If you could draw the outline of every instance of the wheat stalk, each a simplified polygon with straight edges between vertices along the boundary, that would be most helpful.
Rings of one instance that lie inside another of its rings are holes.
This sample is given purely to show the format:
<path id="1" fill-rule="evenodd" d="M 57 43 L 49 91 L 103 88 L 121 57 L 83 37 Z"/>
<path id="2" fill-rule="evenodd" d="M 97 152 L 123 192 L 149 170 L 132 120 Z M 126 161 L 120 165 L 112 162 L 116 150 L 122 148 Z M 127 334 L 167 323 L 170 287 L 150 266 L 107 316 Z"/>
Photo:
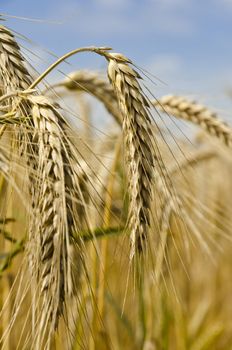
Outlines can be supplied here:
<path id="1" fill-rule="evenodd" d="M 186 98 L 172 95 L 167 95 L 153 102 L 154 106 L 163 112 L 170 114 L 178 118 L 186 120 L 191 122 L 201 127 L 205 130 L 212 136 L 219 138 L 227 147 L 232 147 L 232 128 L 223 121 L 217 117 L 217 115 L 204 106 L 187 100 Z"/>

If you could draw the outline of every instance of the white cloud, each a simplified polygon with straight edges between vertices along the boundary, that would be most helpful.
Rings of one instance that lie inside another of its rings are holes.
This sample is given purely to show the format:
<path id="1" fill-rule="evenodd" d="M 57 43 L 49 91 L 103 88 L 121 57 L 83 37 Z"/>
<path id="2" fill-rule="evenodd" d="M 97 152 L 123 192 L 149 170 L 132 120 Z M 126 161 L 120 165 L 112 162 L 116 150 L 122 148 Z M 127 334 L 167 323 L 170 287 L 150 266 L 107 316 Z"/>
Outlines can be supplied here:
<path id="1" fill-rule="evenodd" d="M 150 80 L 146 79 L 146 84 L 152 92 L 153 91 L 156 97 L 159 96 L 171 93 L 177 93 L 179 90 L 179 86 L 183 84 L 184 70 L 186 69 L 185 64 L 180 56 L 172 53 L 167 53 L 163 54 L 157 54 L 142 64 L 151 75 L 147 74 L 151 79 L 153 83 L 152 84 Z"/>
<path id="2" fill-rule="evenodd" d="M 128 6 L 129 6 L 132 1 L 130 0 L 94 0 L 94 2 L 98 4 L 100 6 L 104 6 L 106 8 L 110 8 L 111 10 L 120 9 L 124 9 Z"/>
<path id="3" fill-rule="evenodd" d="M 188 7 L 192 2 L 192 0 L 150 0 L 151 3 L 164 9 L 166 8 L 167 9 L 184 7 Z"/>
<path id="4" fill-rule="evenodd" d="M 173 33 L 181 36 L 185 36 L 191 34 L 195 30 L 193 20 L 192 20 L 186 4 L 191 4 L 192 0 L 168 0 L 143 0 L 142 6 L 138 3 L 131 0 L 94 0 L 86 2 L 77 2 L 73 0 L 68 0 L 64 3 L 60 3 L 57 10 L 57 16 L 62 18 L 68 26 L 72 26 L 82 33 L 92 34 L 93 37 L 100 35 L 104 36 L 124 34 L 124 38 L 130 35 L 137 37 L 146 36 L 147 33 L 154 31 L 154 33 Z M 181 6 L 186 11 L 179 11 Z"/>
<path id="5" fill-rule="evenodd" d="M 225 10 L 232 10 L 232 0 L 221 0 L 219 5 L 219 1 L 217 0 L 212 1 L 214 2 L 214 6 L 221 6 L 219 7 Z"/>
<path id="6" fill-rule="evenodd" d="M 165 79 L 171 76 L 176 76 L 179 72 L 181 68 L 182 63 L 181 58 L 176 55 L 170 54 L 165 54 L 161 55 L 157 55 L 154 59 L 152 59 L 147 63 L 148 69 L 148 70 L 156 75 L 161 79 Z"/>
<path id="7" fill-rule="evenodd" d="M 232 5 L 232 0 L 222 0 L 223 3 L 228 5 Z"/>

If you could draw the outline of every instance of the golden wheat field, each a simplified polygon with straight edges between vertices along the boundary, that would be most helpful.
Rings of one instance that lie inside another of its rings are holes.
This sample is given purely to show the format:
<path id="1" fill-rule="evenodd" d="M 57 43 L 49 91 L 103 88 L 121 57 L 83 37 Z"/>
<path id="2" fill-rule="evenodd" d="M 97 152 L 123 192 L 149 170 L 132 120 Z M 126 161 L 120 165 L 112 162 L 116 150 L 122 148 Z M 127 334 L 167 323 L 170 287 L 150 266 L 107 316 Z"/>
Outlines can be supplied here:
<path id="1" fill-rule="evenodd" d="M 73 42 L 73 49 L 61 55 L 52 54 L 52 63 L 43 62 L 45 69 L 36 70 L 26 56 L 37 55 L 33 42 L 8 24 L 8 16 L 0 15 L 0 349 L 9 350 L 232 350 L 232 154 L 232 124 L 207 104 L 171 90 L 165 95 L 155 93 L 159 72 L 148 71 L 126 53 L 102 45 L 77 47 Z M 96 69 L 78 67 L 78 59 L 82 54 L 97 62 Z M 67 74 L 62 72 L 62 64 L 66 64 Z"/>

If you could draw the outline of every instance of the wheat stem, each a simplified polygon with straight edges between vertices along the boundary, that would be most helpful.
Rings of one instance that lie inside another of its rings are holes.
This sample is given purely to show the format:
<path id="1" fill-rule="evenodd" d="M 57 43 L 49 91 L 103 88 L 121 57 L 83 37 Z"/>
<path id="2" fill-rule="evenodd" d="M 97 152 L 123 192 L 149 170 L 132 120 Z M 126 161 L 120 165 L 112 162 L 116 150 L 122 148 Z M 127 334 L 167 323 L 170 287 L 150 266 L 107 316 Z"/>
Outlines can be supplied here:
<path id="1" fill-rule="evenodd" d="M 84 47 L 82 48 L 78 48 L 67 53 L 61 57 L 46 69 L 30 86 L 29 89 L 34 89 L 45 77 L 61 63 L 66 60 L 72 56 L 82 52 L 94 52 L 101 55 L 102 53 L 100 52 L 104 52 L 107 50 L 111 50 L 111 48 L 105 47 L 98 47 L 100 48 L 94 47 Z"/>
<path id="2" fill-rule="evenodd" d="M 111 210 L 113 199 L 113 195 L 115 180 L 115 174 L 119 159 L 120 155 L 121 147 L 121 136 L 116 144 L 115 151 L 115 157 L 109 174 L 108 183 L 106 187 L 106 194 L 104 211 L 103 218 L 103 228 L 105 229 L 109 228 L 110 224 L 111 216 Z M 106 272 L 107 254 L 108 240 L 103 240 L 101 243 L 101 255 L 99 275 L 99 279 L 101 282 L 99 286 L 98 295 L 98 304 L 99 316 L 103 321 L 104 313 L 104 309 L 105 287 Z"/>

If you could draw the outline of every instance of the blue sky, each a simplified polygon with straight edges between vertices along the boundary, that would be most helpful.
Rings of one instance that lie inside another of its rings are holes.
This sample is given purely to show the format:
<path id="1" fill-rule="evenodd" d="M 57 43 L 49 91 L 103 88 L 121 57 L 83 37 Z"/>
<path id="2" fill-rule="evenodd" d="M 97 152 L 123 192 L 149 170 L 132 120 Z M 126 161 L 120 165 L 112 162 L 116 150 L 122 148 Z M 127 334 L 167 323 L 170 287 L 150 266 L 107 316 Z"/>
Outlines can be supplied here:
<path id="1" fill-rule="evenodd" d="M 225 113 L 225 102 L 232 106 L 232 102 L 225 95 L 225 89 L 232 85 L 232 47 L 231 43 L 232 25 L 232 0 L 105 0 L 1 0 L 0 12 L 18 16 L 45 19 L 44 23 L 26 21 L 15 19 L 7 19 L 7 25 L 30 38 L 36 43 L 59 55 L 76 47 L 92 45 L 100 46 L 105 45 L 110 46 L 132 58 L 135 62 L 163 80 L 167 85 L 159 84 L 152 89 L 158 96 L 164 93 L 181 93 L 198 98 L 202 101 L 209 103 L 216 109 Z M 102 62 L 88 55 L 84 55 L 72 60 L 73 66 L 71 70 L 90 66 L 97 69 L 104 66 Z M 42 56 L 47 59 L 45 52 L 39 51 Z M 48 23 L 49 19 L 58 23 Z"/>

